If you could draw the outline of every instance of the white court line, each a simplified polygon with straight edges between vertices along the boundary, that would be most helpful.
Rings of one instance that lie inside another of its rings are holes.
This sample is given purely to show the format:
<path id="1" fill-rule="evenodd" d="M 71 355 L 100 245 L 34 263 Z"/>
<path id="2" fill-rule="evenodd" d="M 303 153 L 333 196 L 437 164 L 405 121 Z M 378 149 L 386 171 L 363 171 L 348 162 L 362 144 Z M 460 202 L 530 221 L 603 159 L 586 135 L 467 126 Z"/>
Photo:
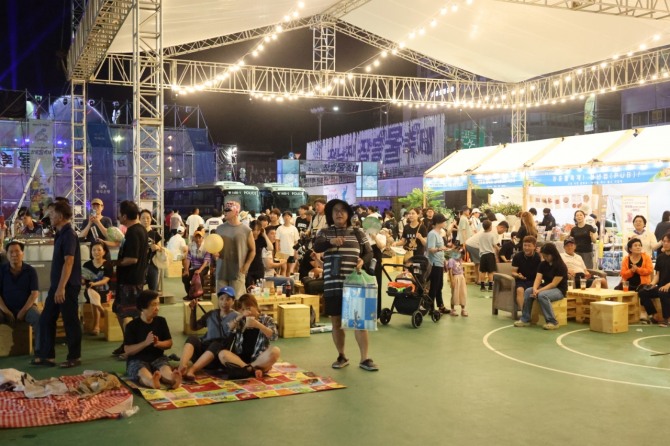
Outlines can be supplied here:
<path id="1" fill-rule="evenodd" d="M 640 342 L 648 339 L 661 337 L 665 337 L 670 336 L 670 335 L 653 335 L 655 336 L 651 336 L 640 338 L 639 338 L 633 341 L 633 343 L 637 348 L 653 353 L 664 353 L 666 352 L 662 352 L 643 347 L 643 346 L 639 345 Z"/>
<path id="2" fill-rule="evenodd" d="M 601 357 L 584 353 L 569 347 L 562 343 L 562 339 L 567 336 L 579 332 L 584 331 L 588 331 L 591 329 L 580 329 L 565 333 L 561 335 L 556 339 L 556 343 L 561 347 L 566 350 L 586 357 L 594 359 L 613 363 L 623 365 L 653 369 L 658 370 L 670 370 L 666 367 L 659 367 L 633 363 L 615 360 Z"/>
<path id="3" fill-rule="evenodd" d="M 485 335 L 483 339 L 483 342 L 486 347 L 493 352 L 505 358 L 522 364 L 541 369 L 572 376 L 607 382 L 643 387 L 662 389 L 670 389 L 670 386 L 665 386 L 648 384 L 625 381 L 599 377 L 577 373 L 567 371 L 532 363 L 515 358 L 496 350 L 488 341 L 489 337 L 495 333 L 503 329 L 514 328 L 512 324 L 511 326 L 506 326 L 493 330 Z"/>

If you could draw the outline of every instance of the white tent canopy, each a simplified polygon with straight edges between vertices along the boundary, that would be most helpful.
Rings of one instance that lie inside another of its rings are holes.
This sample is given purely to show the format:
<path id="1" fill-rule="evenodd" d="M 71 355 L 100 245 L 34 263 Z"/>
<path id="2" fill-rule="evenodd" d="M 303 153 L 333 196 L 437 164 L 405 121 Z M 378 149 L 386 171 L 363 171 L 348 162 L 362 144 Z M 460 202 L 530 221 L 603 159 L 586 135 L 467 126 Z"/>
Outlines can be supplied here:
<path id="1" fill-rule="evenodd" d="M 667 21 L 641 19 L 533 6 L 500 1 L 476 0 L 470 5 L 463 1 L 450 2 L 458 8 L 456 12 L 449 7 L 444 17 L 439 11 L 446 6 L 444 0 L 372 0 L 343 16 L 342 20 L 398 43 L 403 41 L 407 47 L 448 64 L 494 80 L 509 82 L 518 82 L 542 75 L 610 58 L 615 55 L 638 50 L 642 44 L 649 48 L 670 45 L 670 35 L 667 31 Z M 280 23 L 288 12 L 297 9 L 298 0 L 188 0 L 163 0 L 163 43 L 165 47 L 190 43 Z M 110 53 L 132 52 L 132 21 L 129 16 L 111 46 Z M 340 2 L 336 0 L 305 0 L 300 18 L 320 13 Z M 410 32 L 416 32 L 416 38 L 410 39 Z M 436 19 L 436 26 L 431 26 L 431 19 Z M 425 34 L 419 34 L 423 27 Z"/>
<path id="2" fill-rule="evenodd" d="M 502 173 L 517 173 L 524 170 L 533 171 L 559 169 L 574 167 L 597 167 L 611 165 L 634 164 L 663 161 L 670 161 L 670 125 L 634 130 L 630 130 L 508 144 L 504 146 L 491 146 L 456 151 L 424 173 L 426 178 L 442 178 L 469 175 L 498 175 Z"/>

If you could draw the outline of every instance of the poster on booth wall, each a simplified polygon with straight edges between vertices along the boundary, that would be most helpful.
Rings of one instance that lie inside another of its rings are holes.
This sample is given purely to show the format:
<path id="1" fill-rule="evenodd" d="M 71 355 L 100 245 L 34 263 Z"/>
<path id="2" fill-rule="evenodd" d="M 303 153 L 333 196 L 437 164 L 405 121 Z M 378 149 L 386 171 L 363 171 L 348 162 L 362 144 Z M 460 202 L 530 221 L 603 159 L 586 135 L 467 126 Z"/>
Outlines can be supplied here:
<path id="1" fill-rule="evenodd" d="M 350 204 L 355 204 L 357 199 L 356 187 L 355 183 L 347 183 L 349 184 L 327 185 L 323 185 L 323 193 L 327 196 L 327 200 L 336 199 L 340 199 L 349 203 Z"/>
<path id="2" fill-rule="evenodd" d="M 625 238 L 634 231 L 633 220 L 636 215 L 641 215 L 648 219 L 648 196 L 622 196 L 622 232 Z M 626 243 L 625 239 L 623 243 Z"/>

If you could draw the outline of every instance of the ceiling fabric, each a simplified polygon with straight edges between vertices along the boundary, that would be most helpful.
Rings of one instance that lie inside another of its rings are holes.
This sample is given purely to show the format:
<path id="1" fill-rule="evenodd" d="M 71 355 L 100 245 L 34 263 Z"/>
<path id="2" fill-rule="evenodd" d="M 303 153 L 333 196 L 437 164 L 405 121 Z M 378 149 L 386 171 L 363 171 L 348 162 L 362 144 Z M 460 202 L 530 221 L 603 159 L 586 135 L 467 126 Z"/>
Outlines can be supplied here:
<path id="1" fill-rule="evenodd" d="M 540 7 L 489 0 L 474 0 L 472 6 L 458 0 L 449 2 L 460 6 L 442 17 L 439 10 L 447 3 L 443 0 L 373 0 L 342 17 L 345 21 L 395 42 L 403 41 L 410 48 L 445 63 L 497 81 L 518 82 L 542 75 L 608 59 L 614 55 L 638 49 L 640 44 L 645 43 L 658 47 L 670 44 L 670 21 L 657 21 Z M 297 0 L 163 0 L 163 47 L 188 43 L 279 23 L 287 12 L 296 8 Z M 132 52 L 132 36 L 131 21 L 129 17 L 110 48 L 110 52 Z M 339 2 L 335 0 L 304 0 L 305 8 L 300 11 L 301 18 L 320 13 Z M 409 40 L 408 34 L 423 27 L 427 30 L 425 35 Z M 430 27 L 431 18 L 437 18 L 437 26 Z M 659 35 L 659 40 L 652 41 L 653 35 Z"/>

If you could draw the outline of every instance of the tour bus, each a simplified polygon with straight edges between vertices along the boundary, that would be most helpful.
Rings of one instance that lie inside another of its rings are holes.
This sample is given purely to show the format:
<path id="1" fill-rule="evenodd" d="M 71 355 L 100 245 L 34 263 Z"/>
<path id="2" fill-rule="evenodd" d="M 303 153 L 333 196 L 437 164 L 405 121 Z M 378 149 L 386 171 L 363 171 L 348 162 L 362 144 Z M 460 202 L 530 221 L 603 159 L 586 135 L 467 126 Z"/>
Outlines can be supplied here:
<path id="1" fill-rule="evenodd" d="M 255 186 L 246 185 L 240 182 L 228 181 L 222 181 L 209 185 L 203 185 L 173 189 L 165 189 L 164 194 L 165 209 L 178 209 L 184 218 L 192 213 L 195 208 L 199 208 L 200 214 L 204 219 L 212 216 L 215 208 L 222 212 L 226 201 L 238 201 L 241 205 L 241 209 L 247 211 L 253 211 L 257 214 L 261 211 L 259 189 Z"/>
<path id="2" fill-rule="evenodd" d="M 308 195 L 304 188 L 288 186 L 278 183 L 264 183 L 257 186 L 260 191 L 262 210 L 277 208 L 283 211 L 287 210 L 295 214 L 301 206 L 308 203 Z"/>

